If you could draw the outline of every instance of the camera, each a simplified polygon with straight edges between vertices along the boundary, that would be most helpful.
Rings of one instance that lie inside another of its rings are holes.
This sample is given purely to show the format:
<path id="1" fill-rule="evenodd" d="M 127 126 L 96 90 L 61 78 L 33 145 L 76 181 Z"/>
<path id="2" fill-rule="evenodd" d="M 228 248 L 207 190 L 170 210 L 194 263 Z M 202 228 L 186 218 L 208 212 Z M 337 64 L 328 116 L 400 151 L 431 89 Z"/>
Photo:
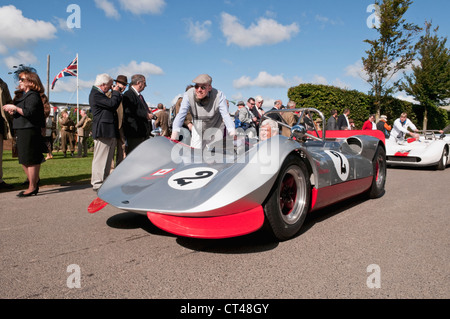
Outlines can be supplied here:
<path id="1" fill-rule="evenodd" d="M 123 86 L 121 86 L 117 84 L 113 84 L 112 89 L 116 88 L 114 87 L 119 87 L 120 94 L 121 92 L 122 94 L 125 89 L 125 87 Z"/>

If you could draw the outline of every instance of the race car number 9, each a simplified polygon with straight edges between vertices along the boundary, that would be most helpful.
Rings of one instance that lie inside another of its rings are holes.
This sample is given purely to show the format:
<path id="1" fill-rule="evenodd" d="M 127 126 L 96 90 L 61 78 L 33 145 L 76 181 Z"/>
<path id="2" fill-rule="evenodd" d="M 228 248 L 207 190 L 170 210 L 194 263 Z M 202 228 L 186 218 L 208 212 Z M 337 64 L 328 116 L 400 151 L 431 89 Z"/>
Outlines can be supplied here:
<path id="1" fill-rule="evenodd" d="M 186 170 L 178 173 L 172 176 L 168 181 L 168 185 L 173 188 L 179 190 L 192 190 L 201 188 L 207 185 L 214 177 L 218 172 L 217 170 L 210 168 L 199 167 Z"/>
<path id="2" fill-rule="evenodd" d="M 331 151 L 327 150 L 328 151 L 324 151 L 329 155 L 333 162 L 337 174 L 342 181 L 346 181 L 348 178 L 350 169 L 348 159 L 341 153 L 335 151 Z"/>

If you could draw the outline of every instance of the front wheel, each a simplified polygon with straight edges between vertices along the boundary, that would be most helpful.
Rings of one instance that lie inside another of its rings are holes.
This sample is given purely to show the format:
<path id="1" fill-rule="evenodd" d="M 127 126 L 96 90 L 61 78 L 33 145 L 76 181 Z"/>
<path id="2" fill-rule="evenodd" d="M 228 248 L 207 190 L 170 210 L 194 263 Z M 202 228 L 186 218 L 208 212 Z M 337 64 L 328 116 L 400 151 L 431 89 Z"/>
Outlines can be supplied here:
<path id="1" fill-rule="evenodd" d="M 376 152 L 373 162 L 373 178 L 371 187 L 369 191 L 369 197 L 373 199 L 381 196 L 384 192 L 386 180 L 386 155 L 385 151 L 383 147 L 379 146 Z"/>
<path id="2" fill-rule="evenodd" d="M 439 170 L 443 170 L 447 167 L 446 166 L 448 159 L 448 152 L 446 148 L 444 148 L 441 158 L 437 166 L 437 169 Z"/>
<path id="3" fill-rule="evenodd" d="M 297 156 L 292 155 L 287 158 L 282 167 L 264 207 L 267 222 L 270 229 L 276 239 L 283 241 L 292 238 L 300 229 L 304 221 L 310 205 L 310 194 L 311 186 L 307 169 L 305 165 Z"/>

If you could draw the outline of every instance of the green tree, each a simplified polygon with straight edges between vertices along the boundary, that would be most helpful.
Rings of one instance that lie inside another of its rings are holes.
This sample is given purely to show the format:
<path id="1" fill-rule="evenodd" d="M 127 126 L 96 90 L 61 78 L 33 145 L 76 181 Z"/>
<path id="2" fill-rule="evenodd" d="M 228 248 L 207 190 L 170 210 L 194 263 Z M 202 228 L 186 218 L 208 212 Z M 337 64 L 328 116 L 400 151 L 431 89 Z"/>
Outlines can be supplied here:
<path id="1" fill-rule="evenodd" d="M 379 34 L 379 38 L 375 40 L 363 40 L 370 45 L 370 49 L 366 51 L 367 57 L 362 59 L 364 70 L 368 76 L 366 80 L 371 86 L 370 95 L 374 96 L 375 111 L 378 119 L 383 102 L 388 103 L 387 97 L 395 93 L 401 80 L 395 80 L 396 73 L 406 69 L 413 61 L 415 56 L 414 46 L 412 43 L 413 37 L 422 29 L 416 25 L 407 22 L 403 17 L 412 3 L 412 0 L 383 0 L 381 4 L 378 0 L 374 3 L 378 10 L 379 26 L 375 28 Z"/>
<path id="2" fill-rule="evenodd" d="M 450 96 L 450 50 L 446 47 L 447 37 L 443 38 L 437 35 L 438 27 L 431 32 L 431 22 L 425 22 L 426 27 L 425 32 L 416 45 L 419 65 L 412 66 L 412 75 L 405 75 L 405 82 L 402 82 L 400 88 L 408 94 L 416 99 L 424 109 L 423 128 L 426 131 L 428 124 L 428 111 L 438 115 L 437 108 L 446 104 Z M 445 119 L 441 117 L 441 122 L 439 118 L 433 118 L 432 126 L 438 128 L 445 124 Z"/>

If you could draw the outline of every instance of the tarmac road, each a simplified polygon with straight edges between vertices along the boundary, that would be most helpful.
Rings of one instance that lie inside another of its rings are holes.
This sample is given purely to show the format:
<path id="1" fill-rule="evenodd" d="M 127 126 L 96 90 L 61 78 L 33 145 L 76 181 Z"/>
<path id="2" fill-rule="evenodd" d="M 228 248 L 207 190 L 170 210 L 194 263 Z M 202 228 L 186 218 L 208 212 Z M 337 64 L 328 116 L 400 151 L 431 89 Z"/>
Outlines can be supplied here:
<path id="1" fill-rule="evenodd" d="M 88 214 L 87 207 L 96 196 L 88 185 L 50 187 L 42 188 L 37 196 L 30 198 L 16 198 L 17 191 L 0 193 L 1 220 L 0 229 L 0 298 L 15 299 L 87 299 L 131 298 L 168 299 L 294 299 L 325 298 L 426 299 L 430 298 L 445 299 L 450 298 L 450 225 L 449 204 L 450 168 L 443 170 L 389 168 L 385 196 L 375 200 L 358 198 L 308 216 L 300 234 L 292 240 L 280 243 L 268 241 L 261 231 L 244 237 L 222 240 L 199 240 L 176 237 L 157 229 L 145 216 L 121 211 L 109 206 L 95 214 Z"/>

